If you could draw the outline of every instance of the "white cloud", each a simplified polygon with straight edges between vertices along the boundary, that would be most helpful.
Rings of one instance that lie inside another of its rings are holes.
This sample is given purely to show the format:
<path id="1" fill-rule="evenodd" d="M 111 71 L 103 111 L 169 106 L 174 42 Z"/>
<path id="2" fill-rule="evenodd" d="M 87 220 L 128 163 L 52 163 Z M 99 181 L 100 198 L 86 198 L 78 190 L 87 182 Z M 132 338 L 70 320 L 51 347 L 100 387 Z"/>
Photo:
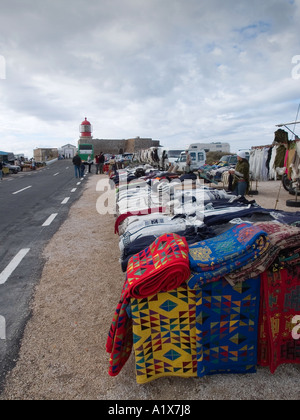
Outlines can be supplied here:
<path id="1" fill-rule="evenodd" d="M 104 138 L 153 137 L 166 146 L 200 140 L 229 141 L 234 151 L 243 142 L 246 146 L 272 143 L 276 124 L 293 120 L 299 104 L 299 80 L 292 77 L 292 57 L 300 54 L 297 36 L 300 16 L 300 2 L 284 0 L 253 1 L 219 0 L 109 0 L 95 1 L 73 0 L 36 2 L 32 0 L 12 0 L 1 7 L 0 26 L 0 54 L 6 62 L 6 78 L 0 81 L 0 148 L 20 152 L 23 147 L 28 155 L 36 146 L 47 145 L 59 146 L 68 142 L 77 143 L 78 126 L 86 115 L 94 126 L 94 137 Z"/>

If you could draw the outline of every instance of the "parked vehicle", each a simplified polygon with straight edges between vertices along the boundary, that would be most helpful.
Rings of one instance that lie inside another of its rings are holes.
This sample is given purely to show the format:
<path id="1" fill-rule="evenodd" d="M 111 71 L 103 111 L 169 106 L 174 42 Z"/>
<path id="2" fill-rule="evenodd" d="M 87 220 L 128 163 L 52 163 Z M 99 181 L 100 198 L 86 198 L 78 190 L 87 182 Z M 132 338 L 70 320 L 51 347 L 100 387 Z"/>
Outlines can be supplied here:
<path id="1" fill-rule="evenodd" d="M 206 154 L 205 150 L 201 148 L 200 144 L 194 143 L 196 144 L 191 144 L 187 149 L 191 157 L 192 162 L 191 167 L 191 171 L 193 171 L 198 169 L 205 164 L 206 160 Z M 178 167 L 177 171 L 181 172 L 185 172 L 186 168 L 186 151 L 182 152 L 178 161 L 177 160 Z"/>
<path id="2" fill-rule="evenodd" d="M 234 167 L 237 163 L 237 155 L 225 155 L 223 156 L 222 156 L 218 164 L 220 166 L 229 166 L 234 165 Z"/>
<path id="3" fill-rule="evenodd" d="M 184 149 L 183 148 L 179 149 L 174 148 L 172 149 L 168 149 L 167 152 L 168 156 L 168 160 L 169 164 L 173 165 L 175 163 L 180 159 L 182 151 L 183 153 L 184 151 Z"/>
<path id="4" fill-rule="evenodd" d="M 13 165 L 8 163 L 4 163 L 3 166 L 3 168 L 7 168 L 9 171 L 9 173 L 13 173 L 16 174 L 21 171 L 21 167 L 17 165 Z"/>

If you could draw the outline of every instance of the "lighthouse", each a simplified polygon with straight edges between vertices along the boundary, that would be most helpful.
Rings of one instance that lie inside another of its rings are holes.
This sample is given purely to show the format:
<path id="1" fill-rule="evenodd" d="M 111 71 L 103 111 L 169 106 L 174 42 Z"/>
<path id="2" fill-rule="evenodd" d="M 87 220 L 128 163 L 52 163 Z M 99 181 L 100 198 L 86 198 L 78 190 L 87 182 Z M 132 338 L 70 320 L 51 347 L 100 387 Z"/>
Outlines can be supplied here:
<path id="1" fill-rule="evenodd" d="M 86 117 L 85 119 L 80 125 L 79 129 L 80 135 L 80 139 L 83 140 L 87 141 L 92 139 L 92 126 L 90 122 L 89 122 Z"/>
<path id="2" fill-rule="evenodd" d="M 92 137 L 92 126 L 90 122 L 89 122 L 86 117 L 85 120 L 81 123 L 79 127 L 80 137 L 78 143 L 78 153 L 83 163 L 89 165 L 89 173 L 90 171 L 90 165 L 94 158 L 94 149 Z"/>

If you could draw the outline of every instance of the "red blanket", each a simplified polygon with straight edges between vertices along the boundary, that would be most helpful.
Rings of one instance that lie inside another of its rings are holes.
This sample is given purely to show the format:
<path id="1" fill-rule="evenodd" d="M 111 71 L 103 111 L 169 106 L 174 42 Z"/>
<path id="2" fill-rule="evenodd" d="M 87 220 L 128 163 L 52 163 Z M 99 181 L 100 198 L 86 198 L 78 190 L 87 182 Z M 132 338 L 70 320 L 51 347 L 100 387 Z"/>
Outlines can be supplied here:
<path id="1" fill-rule="evenodd" d="M 261 303 L 259 329 L 258 348 L 258 363 L 262 366 L 269 366 L 272 373 L 274 373 L 278 366 L 285 363 L 300 364 L 300 339 L 293 332 L 297 329 L 294 321 L 296 316 L 300 314 L 300 265 L 296 265 L 288 268 L 279 270 L 274 272 L 270 270 L 263 273 L 261 279 Z"/>
<path id="2" fill-rule="evenodd" d="M 168 291 L 176 289 L 186 281 L 190 275 L 189 258 L 188 254 L 189 250 L 188 245 L 185 239 L 175 234 L 172 233 L 161 236 L 147 248 L 139 253 L 130 258 L 127 269 L 127 274 L 119 303 L 116 309 L 108 337 L 106 347 L 107 352 L 111 353 L 110 362 L 109 375 L 114 376 L 118 374 L 126 362 L 130 355 L 132 347 L 132 322 L 127 313 L 129 304 L 132 297 L 139 299 L 155 295 L 161 291 Z"/>

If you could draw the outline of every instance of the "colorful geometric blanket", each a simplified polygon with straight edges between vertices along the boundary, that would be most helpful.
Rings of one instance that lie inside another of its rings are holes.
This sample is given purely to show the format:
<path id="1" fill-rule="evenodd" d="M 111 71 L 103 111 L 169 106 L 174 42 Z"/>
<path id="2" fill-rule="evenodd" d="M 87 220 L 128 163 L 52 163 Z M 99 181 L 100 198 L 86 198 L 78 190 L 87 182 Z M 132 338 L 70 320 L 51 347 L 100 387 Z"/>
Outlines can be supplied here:
<path id="1" fill-rule="evenodd" d="M 137 383 L 142 384 L 164 376 L 197 377 L 196 334 L 196 304 L 195 299 L 196 291 L 189 289 L 187 285 L 183 285 L 173 291 L 165 292 L 161 292 L 154 296 L 142 299 L 132 299 L 131 304 L 131 310 L 133 321 L 133 336 L 136 366 L 136 375 Z"/>
<path id="2" fill-rule="evenodd" d="M 232 284 L 242 281 L 246 278 L 254 278 L 266 271 L 270 267 L 281 251 L 296 247 L 300 247 L 300 228 L 291 226 L 275 221 L 271 222 L 265 222 L 255 223 L 255 226 L 267 233 L 270 245 L 265 253 L 255 260 L 251 261 L 240 270 L 235 271 L 226 276 L 227 281 Z"/>
<path id="3" fill-rule="evenodd" d="M 257 341 L 260 294 L 260 278 L 248 280 L 233 287 L 224 279 L 204 285 L 196 292 L 196 320 L 197 342 L 197 354 L 198 376 L 210 375 L 220 373 L 252 373 L 256 371 L 257 359 Z"/>
<path id="4" fill-rule="evenodd" d="M 162 292 L 148 298 L 131 300 L 131 313 L 133 320 L 133 345 L 135 354 L 137 383 L 143 384 L 163 376 L 198 377 L 219 373 L 251 373 L 256 371 L 257 359 L 257 342 L 260 288 L 260 278 L 247 281 L 233 288 L 223 279 L 206 285 L 198 290 L 192 290 L 187 285 L 183 285 L 175 290 L 168 292 Z"/>
<path id="5" fill-rule="evenodd" d="M 262 366 L 269 366 L 271 372 L 274 373 L 279 365 L 284 363 L 289 364 L 300 364 L 300 356 L 299 320 L 300 310 L 300 265 L 294 265 L 287 268 L 276 271 L 269 270 L 262 274 L 261 291 L 262 296 L 261 303 L 259 326 L 258 364 Z"/>
<path id="6" fill-rule="evenodd" d="M 128 316 L 127 310 L 132 297 L 137 298 L 145 298 L 156 294 L 161 291 L 168 291 L 176 289 L 184 283 L 189 278 L 190 274 L 188 251 L 188 246 L 186 240 L 175 234 L 165 234 L 160 237 L 147 248 L 139 253 L 130 258 L 127 269 L 127 274 L 119 302 L 116 309 L 107 339 L 106 348 L 107 352 L 111 353 L 109 375 L 114 376 L 118 374 L 126 362 L 131 353 L 132 341 L 129 336 L 130 329 L 132 328 L 132 321 Z"/>
<path id="7" fill-rule="evenodd" d="M 196 288 L 209 282 L 216 281 L 234 271 L 240 269 L 251 261 L 258 259 L 268 250 L 269 244 L 269 240 L 266 233 L 261 229 L 248 223 L 243 223 L 233 227 L 219 236 L 202 241 L 190 246 L 189 254 L 190 264 L 192 272 L 188 284 L 190 288 Z"/>
<path id="8" fill-rule="evenodd" d="M 162 235 L 147 248 L 139 253 L 130 258 L 127 268 L 127 278 L 128 292 L 131 297 L 141 298 L 153 295 L 159 291 L 167 291 L 175 289 L 187 280 L 190 275 L 189 258 L 188 253 L 189 249 L 185 238 L 181 237 L 176 234 L 171 233 Z"/>

